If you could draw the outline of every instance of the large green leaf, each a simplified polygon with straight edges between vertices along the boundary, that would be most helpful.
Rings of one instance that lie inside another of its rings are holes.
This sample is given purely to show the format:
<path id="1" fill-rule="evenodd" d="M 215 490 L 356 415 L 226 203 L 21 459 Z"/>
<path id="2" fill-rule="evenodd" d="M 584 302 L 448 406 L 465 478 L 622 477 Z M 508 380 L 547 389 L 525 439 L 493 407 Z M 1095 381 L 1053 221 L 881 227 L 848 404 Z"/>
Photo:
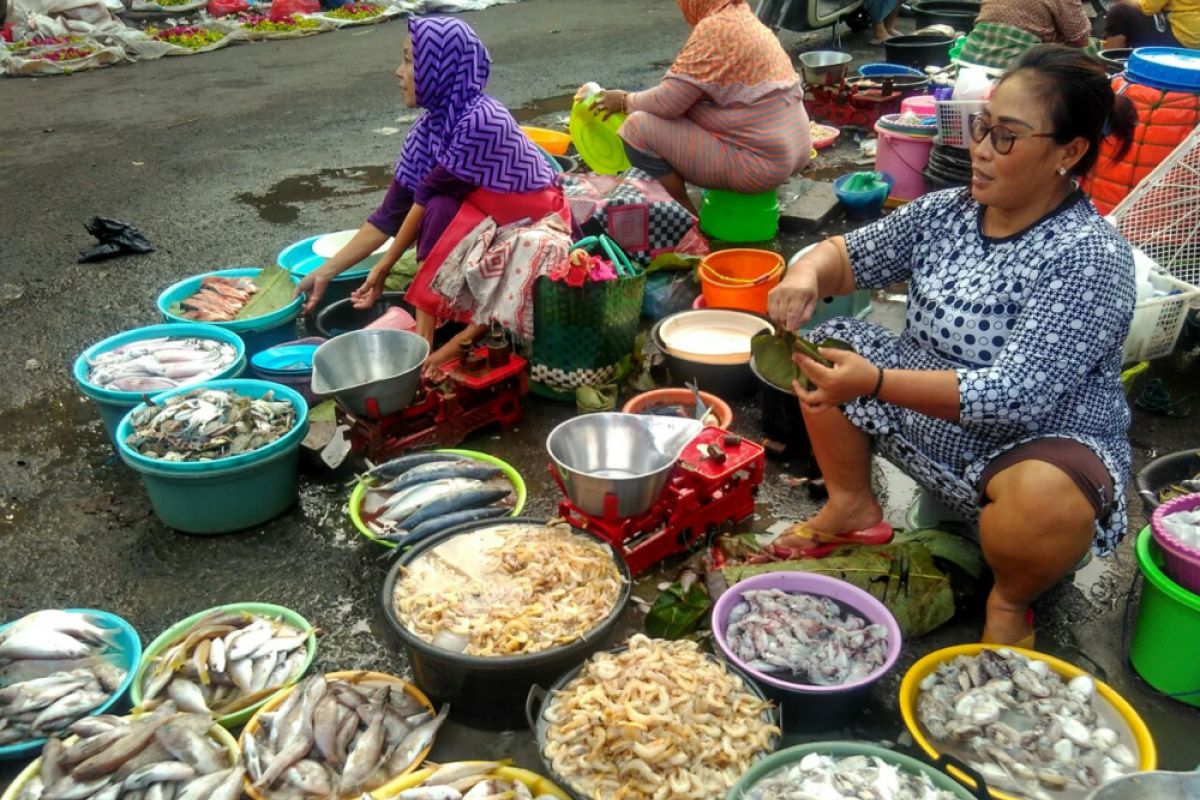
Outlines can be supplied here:
<path id="1" fill-rule="evenodd" d="M 787 333 L 780 335 L 760 334 L 752 338 L 751 344 L 754 366 L 762 377 L 785 391 L 793 392 L 793 381 L 799 381 L 807 389 L 807 381 L 792 359 L 793 349 L 788 337 L 796 338 Z"/>
<path id="2" fill-rule="evenodd" d="M 277 265 L 271 265 L 261 271 L 253 280 L 258 288 L 234 318 L 239 320 L 260 317 L 274 312 L 287 306 L 294 300 L 294 285 L 288 272 Z"/>
<path id="3" fill-rule="evenodd" d="M 724 567 L 723 573 L 730 585 L 747 577 L 773 571 L 801 571 L 826 575 L 846 581 L 872 594 L 890 609 L 906 637 L 924 635 L 950 620 L 955 614 L 955 596 L 949 575 L 935 564 L 931 550 L 914 540 L 869 547 L 857 546 L 842 548 L 823 558 Z"/>
<path id="4" fill-rule="evenodd" d="M 414 246 L 408 250 L 393 266 L 385 280 L 385 290 L 390 291 L 405 291 L 417 274 L 419 266 L 416 257 L 416 250 Z"/>
<path id="5" fill-rule="evenodd" d="M 931 528 L 897 532 L 892 543 L 915 542 L 927 548 L 935 559 L 941 559 L 951 563 L 976 580 L 983 579 L 988 569 L 981 550 L 977 543 L 964 535 Z"/>
<path id="6" fill-rule="evenodd" d="M 694 632 L 712 604 L 703 581 L 694 581 L 685 592 L 680 582 L 673 583 L 660 593 L 646 616 L 645 625 L 647 634 L 655 638 L 678 639 Z"/>
<path id="7" fill-rule="evenodd" d="M 662 270 L 685 270 L 692 269 L 699 264 L 701 259 L 697 256 L 680 254 L 673 252 L 667 252 L 659 255 L 652 259 L 645 271 L 647 275 Z"/>

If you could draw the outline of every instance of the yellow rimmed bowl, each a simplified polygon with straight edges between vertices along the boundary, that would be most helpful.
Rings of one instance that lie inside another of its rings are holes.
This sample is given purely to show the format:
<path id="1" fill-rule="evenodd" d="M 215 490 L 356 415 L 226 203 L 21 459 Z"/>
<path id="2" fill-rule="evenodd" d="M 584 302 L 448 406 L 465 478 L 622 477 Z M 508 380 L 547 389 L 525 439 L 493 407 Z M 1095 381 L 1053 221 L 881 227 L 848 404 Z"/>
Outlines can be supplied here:
<path id="1" fill-rule="evenodd" d="M 153 665 L 154 659 L 170 646 L 183 638 L 189 629 L 209 615 L 218 612 L 244 612 L 259 616 L 279 619 L 307 633 L 306 657 L 302 668 L 294 675 L 274 694 L 239 711 L 216 718 L 217 723 L 227 728 L 233 728 L 244 723 L 260 708 L 284 692 L 307 672 L 316 654 L 316 631 L 308 621 L 296 612 L 283 606 L 265 603 L 244 602 L 227 604 L 210 608 L 187 617 L 169 628 L 152 642 L 145 650 L 130 688 L 130 702 L 136 709 L 142 702 L 144 680 L 147 672 Z"/>
<path id="2" fill-rule="evenodd" d="M 0 800 L 17 800 L 23 790 L 41 772 L 41 759 L 39 756 L 29 764 L 10 784 L 1 796 Z M 210 738 L 226 750 L 230 757 L 231 765 L 237 765 L 241 757 L 241 753 L 237 742 L 231 734 L 222 726 L 215 722 L 207 733 Z M 72 736 L 64 740 L 64 744 L 68 745 L 77 740 L 78 736 Z M 140 715 L 135 714 L 126 718 L 133 719 Z"/>
<path id="3" fill-rule="evenodd" d="M 516 469 L 503 460 L 482 452 L 463 449 L 440 449 L 433 452 L 459 456 L 498 467 L 512 486 L 517 499 L 509 516 L 518 517 L 524 507 L 527 497 L 527 487 L 522 477 Z M 350 519 L 360 534 L 379 545 L 392 549 L 396 547 L 395 543 L 384 540 L 376 535 L 362 518 L 361 510 L 367 491 L 376 483 L 373 479 L 361 478 L 352 492 L 348 502 Z"/>
<path id="4" fill-rule="evenodd" d="M 1119 716 L 1132 732 L 1139 762 L 1138 771 L 1153 771 L 1157 765 L 1157 751 L 1149 729 L 1133 707 L 1111 687 L 1073 664 L 1032 650 L 1008 646 L 974 643 L 940 649 L 919 660 L 911 667 L 902 680 L 899 697 L 901 714 L 908 730 L 919 747 L 932 758 L 936 759 L 942 754 L 937 745 L 928 738 L 916 715 L 916 706 L 921 682 L 942 664 L 959 656 L 974 657 L 984 650 L 1009 650 L 1033 660 L 1044 662 L 1052 670 L 1068 681 L 1076 677 L 1087 676 L 1095 682 L 1096 692 Z M 989 794 L 996 800 L 1024 800 L 1020 797 L 988 786 Z M 975 785 L 974 780 L 952 766 L 947 770 L 959 781 L 971 788 Z"/>
<path id="5" fill-rule="evenodd" d="M 427 696 L 416 686 L 398 677 L 384 673 L 363 670 L 326 673 L 323 677 L 328 681 L 340 680 L 356 684 L 365 681 L 372 681 L 392 684 L 400 688 L 431 712 L 437 711 Z M 415 773 L 434 746 L 432 740 L 430 745 L 420 752 L 414 760 L 404 771 L 370 793 L 371 797 L 390 798 L 414 784 L 406 782 Z M 272 697 L 254 713 L 240 735 L 237 744 L 241 745 L 247 736 L 255 736 L 260 726 L 260 715 L 274 712 L 297 687 L 293 684 Z M 258 790 L 247 774 L 244 787 L 245 794 L 254 800 L 271 800 L 270 796 Z M 365 795 L 361 792 L 355 792 L 349 795 L 338 795 L 345 800 L 358 800 Z"/>
<path id="6" fill-rule="evenodd" d="M 500 779 L 519 782 L 527 787 L 535 797 L 548 796 L 561 800 L 572 800 L 571 796 L 548 779 L 532 771 L 510 766 L 503 766 L 494 771 L 494 775 Z M 408 774 L 369 794 L 374 800 L 391 800 L 395 793 L 416 787 L 426 780 L 439 768 L 453 765 L 460 762 L 448 762 L 443 764 L 427 765 L 416 771 Z"/>

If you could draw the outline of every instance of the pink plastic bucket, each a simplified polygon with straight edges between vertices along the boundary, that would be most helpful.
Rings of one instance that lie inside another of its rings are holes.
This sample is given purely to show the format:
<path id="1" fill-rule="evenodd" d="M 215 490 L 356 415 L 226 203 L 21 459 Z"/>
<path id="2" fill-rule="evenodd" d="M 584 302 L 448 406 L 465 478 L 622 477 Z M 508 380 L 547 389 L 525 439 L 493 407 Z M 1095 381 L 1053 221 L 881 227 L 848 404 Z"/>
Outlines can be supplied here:
<path id="1" fill-rule="evenodd" d="M 1162 524 L 1163 517 L 1179 512 L 1194 510 L 1200 506 L 1200 494 L 1188 494 L 1171 500 L 1159 506 L 1153 513 L 1151 519 L 1151 529 L 1153 538 L 1163 553 L 1163 570 L 1168 576 L 1185 589 L 1200 596 L 1200 552 L 1184 544 L 1166 531 Z"/>
<path id="2" fill-rule="evenodd" d="M 927 192 L 928 188 L 923 173 L 928 163 L 933 143 L 933 137 L 914 137 L 880 128 L 877 124 L 875 129 L 878 135 L 878 142 L 874 170 L 890 174 L 895 180 L 890 197 L 897 200 L 908 201 L 918 198 Z"/>

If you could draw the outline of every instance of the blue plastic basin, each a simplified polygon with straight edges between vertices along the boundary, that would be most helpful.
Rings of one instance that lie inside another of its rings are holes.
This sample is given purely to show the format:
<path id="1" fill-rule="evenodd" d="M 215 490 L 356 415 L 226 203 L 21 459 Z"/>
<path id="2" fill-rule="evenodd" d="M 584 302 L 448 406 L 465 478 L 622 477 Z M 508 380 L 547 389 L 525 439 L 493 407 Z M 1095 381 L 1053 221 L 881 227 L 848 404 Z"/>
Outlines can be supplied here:
<path id="1" fill-rule="evenodd" d="M 858 73 L 864 77 L 907 76 L 924 77 L 924 73 L 919 70 L 904 65 L 885 63 L 874 63 L 862 65 L 858 69 Z"/>
<path id="2" fill-rule="evenodd" d="M 328 260 L 313 251 L 313 244 L 327 234 L 320 234 L 299 241 L 285 248 L 278 254 L 276 262 L 281 268 L 286 269 L 297 282 L 310 273 L 323 265 Z M 321 300 L 313 311 L 314 314 L 332 303 L 348 298 L 354 290 L 359 287 L 370 273 L 371 265 L 364 266 L 355 266 L 330 281 Z M 362 263 L 373 261 L 369 258 Z"/>
<path id="3" fill-rule="evenodd" d="M 868 191 L 848 191 L 843 188 L 856 173 L 851 173 L 842 176 L 833 183 L 834 191 L 846 212 L 848 218 L 855 219 L 868 219 L 877 216 L 882 209 L 894 185 L 894 178 L 884 171 L 881 175 L 887 186 Z"/>
<path id="4" fill-rule="evenodd" d="M 124 332 L 103 340 L 89 347 L 78 356 L 73 365 L 73 374 L 80 390 L 96 404 L 109 439 L 116 443 L 115 432 L 120 420 L 135 406 L 143 401 L 145 392 L 127 392 L 103 389 L 88 382 L 89 360 L 120 346 L 138 341 L 166 336 L 178 338 L 200 338 L 214 340 L 232 345 L 236 352 L 236 358 L 226 369 L 210 378 L 210 380 L 240 377 L 246 368 L 245 344 L 237 334 L 206 323 L 182 323 L 153 325 Z"/>
<path id="5" fill-rule="evenodd" d="M 209 322 L 203 323 L 234 332 L 243 339 L 247 358 L 266 348 L 295 338 L 295 321 L 300 314 L 303 304 L 303 296 L 298 296 L 284 308 L 258 317 L 226 322 Z M 195 323 L 195 321 L 169 312 L 170 307 L 193 295 L 200 290 L 202 279 L 212 276 L 228 278 L 246 277 L 255 278 L 262 270 L 256 267 L 241 267 L 214 271 L 191 277 L 170 286 L 160 294 L 157 300 L 158 309 L 167 323 Z M 299 280 L 292 276 L 293 284 L 298 284 Z"/>
<path id="6" fill-rule="evenodd" d="M 133 411 L 123 419 L 117 429 L 118 449 L 122 460 L 141 475 L 155 513 L 166 525 L 184 532 L 202 534 L 225 533 L 249 528 L 273 518 L 293 504 L 298 495 L 300 445 L 307 431 L 308 408 L 304 397 L 292 388 L 272 382 L 244 379 L 210 381 L 156 395 L 151 402 L 159 403 L 171 396 L 202 388 L 231 390 L 250 397 L 260 397 L 268 391 L 274 391 L 276 399 L 287 399 L 296 407 L 296 420 L 292 429 L 278 440 L 251 452 L 209 461 L 187 462 L 169 462 L 142 456 L 125 443 L 132 432 L 130 421 Z"/>
<path id="7" fill-rule="evenodd" d="M 126 671 L 126 676 L 117 690 L 109 699 L 85 716 L 92 716 L 107 713 L 126 697 L 142 654 L 142 645 L 137 631 L 123 618 L 102 610 L 82 608 L 69 608 L 68 612 L 86 614 L 94 618 L 99 627 L 117 630 L 114 643 L 115 663 Z M 45 737 L 0 746 L 0 760 L 10 760 L 35 756 L 45 743 Z M 0 626 L 0 634 L 14 624 L 15 620 Z"/>

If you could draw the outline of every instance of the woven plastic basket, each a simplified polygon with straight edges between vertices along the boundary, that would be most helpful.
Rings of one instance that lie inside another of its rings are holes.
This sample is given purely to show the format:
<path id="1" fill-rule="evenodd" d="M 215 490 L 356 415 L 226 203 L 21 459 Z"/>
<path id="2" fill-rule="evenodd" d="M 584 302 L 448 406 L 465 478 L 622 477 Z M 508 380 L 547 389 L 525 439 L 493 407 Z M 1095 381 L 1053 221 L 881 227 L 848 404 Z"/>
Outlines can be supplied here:
<path id="1" fill-rule="evenodd" d="M 987 102 L 980 100 L 952 101 L 937 101 L 936 106 L 937 130 L 937 143 L 948 147 L 968 148 L 971 142 L 969 116 L 982 111 Z"/>
<path id="2" fill-rule="evenodd" d="M 1159 506 L 1151 516 L 1151 532 L 1163 555 L 1163 568 L 1167 575 L 1185 589 L 1196 594 L 1200 594 L 1200 551 L 1185 545 L 1165 530 L 1161 522 L 1164 517 L 1176 513 L 1200 508 L 1200 492 L 1176 498 Z"/>
<path id="3" fill-rule="evenodd" d="M 574 402 L 576 389 L 582 386 L 604 384 L 611 381 L 621 360 L 634 350 L 646 281 L 645 275 L 636 269 L 616 244 L 606 237 L 589 237 L 576 243 L 575 247 L 596 251 L 612 260 L 619 276 L 617 280 L 586 284 L 578 289 L 542 276 L 536 283 L 534 301 L 534 337 L 531 361 L 531 390 L 537 394 L 557 400 Z"/>

